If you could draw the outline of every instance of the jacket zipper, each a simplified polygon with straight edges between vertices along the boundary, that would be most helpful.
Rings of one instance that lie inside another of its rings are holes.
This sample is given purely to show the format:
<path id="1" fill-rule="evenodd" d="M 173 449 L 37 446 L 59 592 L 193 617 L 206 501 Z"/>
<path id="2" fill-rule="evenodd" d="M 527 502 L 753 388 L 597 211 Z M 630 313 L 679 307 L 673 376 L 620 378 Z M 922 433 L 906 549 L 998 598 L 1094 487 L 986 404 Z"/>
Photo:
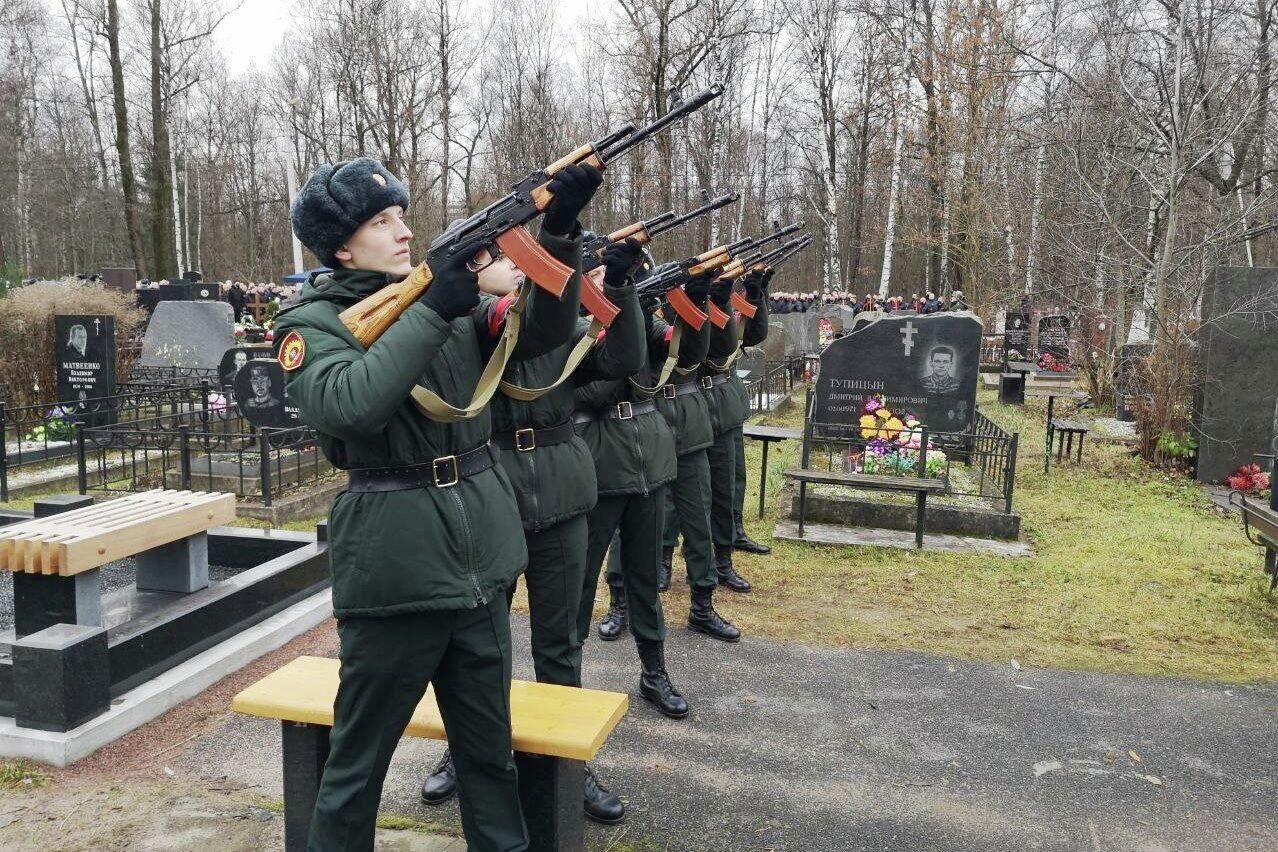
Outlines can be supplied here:
<path id="1" fill-rule="evenodd" d="M 473 538 L 468 516 L 461 498 L 454 490 L 449 489 L 449 493 L 455 502 L 457 506 L 466 538 L 465 552 L 466 572 L 471 581 L 473 590 L 477 603 L 482 606 L 487 604 L 487 600 L 483 594 L 474 570 L 473 547 Z"/>
<path id="2" fill-rule="evenodd" d="M 631 424 L 634 431 L 634 439 L 639 461 L 639 475 L 643 495 L 647 496 L 649 492 L 646 480 L 646 464 L 642 448 L 642 443 L 636 419 L 632 417 Z"/>

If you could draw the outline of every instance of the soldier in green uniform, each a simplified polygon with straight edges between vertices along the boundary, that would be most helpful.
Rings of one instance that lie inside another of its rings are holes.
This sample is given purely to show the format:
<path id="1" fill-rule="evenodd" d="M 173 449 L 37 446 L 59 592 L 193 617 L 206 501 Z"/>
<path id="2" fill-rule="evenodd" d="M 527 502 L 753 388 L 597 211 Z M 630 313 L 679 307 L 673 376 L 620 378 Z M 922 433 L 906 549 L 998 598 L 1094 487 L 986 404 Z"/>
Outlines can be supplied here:
<path id="1" fill-rule="evenodd" d="M 676 479 L 668 492 L 659 589 L 668 588 L 674 548 L 681 532 L 691 600 L 688 622 L 689 628 L 725 642 L 739 642 L 741 632 L 714 609 L 713 596 L 717 583 L 712 556 L 709 508 L 711 500 L 710 468 L 706 451 L 714 442 L 714 428 L 708 399 L 704 391 L 699 363 L 675 367 L 675 379 L 663 386 L 657 398 L 658 407 L 675 432 L 678 457 Z M 711 285 L 708 291 L 716 302 L 729 299 L 732 283 L 722 280 Z M 709 338 L 714 324 L 706 321 L 701 332 Z"/>
<path id="2" fill-rule="evenodd" d="M 513 489 L 491 446 L 489 414 L 449 424 L 427 419 L 409 398 L 418 385 L 456 406 L 467 403 L 504 322 L 495 299 L 480 296 L 474 264 L 485 255 L 440 263 L 429 288 L 373 343 L 365 348 L 344 326 L 338 313 L 411 271 L 406 187 L 377 161 L 364 158 L 317 168 L 292 205 L 294 233 L 332 270 L 308 280 L 297 304 L 279 314 L 276 345 L 291 397 L 334 467 L 348 471 L 351 486 L 336 497 L 330 512 L 330 557 L 341 664 L 331 741 L 310 829 L 308 850 L 371 850 L 382 784 L 395 747 L 428 683 L 432 683 L 460 773 L 460 810 L 470 850 L 526 850 L 527 846 L 511 746 L 509 707 L 511 652 L 505 592 L 528 558 Z M 557 174 L 549 187 L 555 194 L 538 238 L 545 249 L 571 268 L 580 263 L 580 241 L 572 236 L 578 215 L 598 188 L 602 176 L 590 167 L 571 166 Z M 566 342 L 576 326 L 580 275 L 572 277 L 561 301 L 535 290 L 528 298 L 514 359 L 533 358 Z"/>
<path id="3" fill-rule="evenodd" d="M 733 544 L 734 549 L 758 555 L 765 555 L 771 553 L 771 548 L 754 540 L 748 536 L 744 524 L 744 504 L 746 489 L 746 476 L 743 425 L 744 420 L 742 425 L 732 431 L 735 452 L 733 502 L 734 539 Z M 745 412 L 749 412 L 749 403 L 744 382 L 734 369 L 730 374 L 731 384 L 737 389 Z M 769 301 L 768 293 L 774 270 L 770 268 L 763 271 L 761 282 L 764 294 L 760 309 L 766 311 Z M 766 340 L 768 326 L 765 319 L 762 331 Z"/>
<path id="4" fill-rule="evenodd" d="M 750 592 L 751 586 L 735 569 L 732 556 L 736 537 L 735 510 L 736 469 L 738 464 L 737 445 L 748 408 L 743 386 L 735 373 L 734 366 L 742 346 L 753 346 L 763 341 L 768 334 L 768 311 L 762 271 L 751 271 L 743 277 L 746 297 L 757 308 L 753 319 L 738 315 L 729 305 L 730 295 L 722 296 L 722 288 L 718 289 L 719 307 L 730 316 L 725 328 L 712 331 L 710 351 L 700 370 L 703 383 L 710 385 L 706 392 L 714 428 L 714 441 L 706 451 L 710 469 L 711 497 L 711 528 L 714 547 L 714 562 L 718 583 L 736 592 Z"/>
<path id="5" fill-rule="evenodd" d="M 653 400 L 678 363 L 691 370 L 705 356 L 709 332 L 693 332 L 677 318 L 674 326 L 654 317 L 655 299 L 644 311 L 648 359 L 644 369 L 624 381 L 596 382 L 578 389 L 578 427 L 592 449 L 599 478 L 599 503 L 591 514 L 587 570 L 578 619 L 579 638 L 584 642 L 589 630 L 597 583 L 605 552 L 609 551 L 610 614 L 629 604 L 629 624 L 641 662 L 640 693 L 668 718 L 686 718 L 689 705 L 672 683 L 664 659 L 665 620 L 658 591 L 659 545 L 664 526 L 665 491 L 677 475 L 677 439 Z M 694 304 L 704 304 L 709 290 L 705 279 L 690 282 L 686 290 Z M 616 639 L 624 626 L 624 619 L 611 634 L 600 633 L 606 639 Z"/>
<path id="6" fill-rule="evenodd" d="M 529 600 L 532 657 L 538 682 L 580 687 L 581 643 L 577 636 L 577 611 L 586 570 L 587 514 L 596 504 L 595 464 L 585 443 L 574 432 L 574 387 L 578 382 L 624 378 L 639 370 L 644 358 L 643 325 L 633 284 L 626 277 L 639 252 L 638 245 L 609 245 L 598 268 L 605 296 L 621 309 L 605 334 L 585 319 L 580 319 L 572 339 L 547 353 L 508 365 L 500 390 L 491 403 L 494 443 L 502 450 L 501 463 L 514 486 L 528 550 L 528 562 L 524 575 Z M 625 810 L 619 798 L 604 787 L 587 765 L 584 783 L 584 812 L 595 821 L 612 824 L 622 820 Z M 504 257 L 480 272 L 479 289 L 509 303 L 523 275 Z M 457 769 L 449 751 L 423 784 L 422 798 L 429 805 L 447 801 L 456 790 Z M 513 582 L 508 592 L 508 605 L 516 590 Z"/>

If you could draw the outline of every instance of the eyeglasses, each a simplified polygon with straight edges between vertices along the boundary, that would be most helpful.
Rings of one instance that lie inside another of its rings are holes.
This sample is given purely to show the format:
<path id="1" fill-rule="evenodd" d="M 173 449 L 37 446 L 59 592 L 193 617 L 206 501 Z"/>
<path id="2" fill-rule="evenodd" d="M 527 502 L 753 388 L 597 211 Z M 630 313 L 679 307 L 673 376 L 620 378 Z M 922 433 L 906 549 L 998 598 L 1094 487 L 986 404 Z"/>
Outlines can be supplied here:
<path id="1" fill-rule="evenodd" d="M 477 264 L 473 259 L 467 262 L 467 268 L 474 273 L 479 273 L 496 263 L 504 257 L 504 253 L 495 244 L 486 249 L 490 259 L 487 263 Z"/>

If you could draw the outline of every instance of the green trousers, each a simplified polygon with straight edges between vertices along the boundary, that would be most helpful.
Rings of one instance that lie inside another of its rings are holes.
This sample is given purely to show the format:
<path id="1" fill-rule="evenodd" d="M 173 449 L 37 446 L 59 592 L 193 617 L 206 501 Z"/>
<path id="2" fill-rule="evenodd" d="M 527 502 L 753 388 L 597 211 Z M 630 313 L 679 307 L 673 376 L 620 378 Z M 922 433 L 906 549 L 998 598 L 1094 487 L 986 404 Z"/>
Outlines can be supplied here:
<path id="1" fill-rule="evenodd" d="M 510 732 L 511 645 L 506 602 L 499 599 L 474 609 L 429 611 L 374 618 L 347 618 L 338 622 L 340 645 L 340 683 L 334 706 L 334 726 L 308 839 L 307 852 L 372 851 L 377 813 L 386 772 L 399 739 L 428 684 L 432 683 L 458 771 L 460 811 L 468 849 L 485 852 L 516 852 L 527 849 L 528 839 L 520 807 Z"/>
<path id="2" fill-rule="evenodd" d="M 665 524 L 664 546 L 674 547 L 681 533 L 683 538 L 683 555 L 687 569 L 689 585 L 694 588 L 711 589 L 717 587 L 717 576 L 712 560 L 710 520 L 711 485 L 707 453 L 705 449 L 678 456 L 676 481 L 668 487 L 667 512 Z"/>
<path id="3" fill-rule="evenodd" d="M 524 530 L 529 559 L 524 578 L 528 593 L 531 630 L 531 648 L 536 678 L 539 682 L 580 687 L 581 641 L 578 636 L 577 621 L 587 561 L 588 516 L 583 514 L 542 530 Z M 508 602 L 513 599 L 515 584 L 508 591 Z"/>
<path id="4" fill-rule="evenodd" d="M 605 552 L 609 552 L 608 584 L 615 587 L 624 587 L 627 601 L 627 619 L 632 634 L 638 640 L 665 641 L 664 615 L 657 587 L 660 561 L 660 547 L 665 510 L 665 487 L 644 494 L 603 496 L 589 516 L 589 537 L 585 575 L 577 621 L 577 635 L 582 642 L 589 633 L 598 579 Z"/>
<path id="5" fill-rule="evenodd" d="M 734 483 L 733 506 L 734 520 L 737 526 L 743 528 L 743 510 L 746 491 L 746 471 L 743 427 L 739 426 L 732 431 L 735 448 L 736 463 L 734 470 Z"/>
<path id="6" fill-rule="evenodd" d="M 730 548 L 735 540 L 735 525 L 734 520 L 737 456 L 734 435 L 740 434 L 740 429 L 728 429 L 717 434 L 714 442 L 706 451 L 710 472 L 711 495 L 710 510 L 710 524 L 713 544 L 720 548 Z"/>

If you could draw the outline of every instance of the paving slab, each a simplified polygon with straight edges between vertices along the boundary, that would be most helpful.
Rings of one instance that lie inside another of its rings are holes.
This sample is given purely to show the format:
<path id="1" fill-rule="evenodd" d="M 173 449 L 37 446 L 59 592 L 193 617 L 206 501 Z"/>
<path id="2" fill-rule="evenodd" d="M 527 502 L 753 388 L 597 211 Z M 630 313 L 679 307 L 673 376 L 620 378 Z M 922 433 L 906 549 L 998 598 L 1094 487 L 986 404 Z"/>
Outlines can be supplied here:
<path id="1" fill-rule="evenodd" d="M 829 852 L 880 850 L 907 852 L 1095 850 L 1272 852 L 1278 845 L 1278 824 L 1273 807 L 1278 791 L 1278 687 L 1200 683 L 1181 680 L 1014 668 L 1009 664 L 971 663 L 928 654 L 819 648 L 746 638 L 729 647 L 682 627 L 686 603 L 676 589 L 666 595 L 669 669 L 694 709 L 686 721 L 668 721 L 637 695 L 638 662 L 632 641 L 587 641 L 583 676 L 586 686 L 627 691 L 635 696 L 627 715 L 594 764 L 608 784 L 628 801 L 629 815 L 621 827 L 588 827 L 590 849 L 603 849 L 620 838 L 640 849 Z M 279 728 L 270 722 L 230 714 L 173 765 L 180 775 L 245 783 L 267 796 L 280 796 Z M 419 784 L 441 754 L 443 743 L 405 739 L 396 753 L 383 793 L 383 812 L 456 823 L 456 803 L 430 809 L 419 802 Z M 531 677 L 526 616 L 514 616 L 516 677 Z M 730 618 L 732 599 L 723 594 L 716 601 Z"/>
<path id="2" fill-rule="evenodd" d="M 803 535 L 799 536 L 797 520 L 783 519 L 775 527 L 773 537 L 777 539 L 823 545 L 880 547 L 917 550 L 914 531 L 868 528 L 805 522 Z M 1028 542 L 999 540 L 937 533 L 924 533 L 923 551 L 962 553 L 976 553 L 1001 556 L 1018 557 L 1034 555 Z"/>

